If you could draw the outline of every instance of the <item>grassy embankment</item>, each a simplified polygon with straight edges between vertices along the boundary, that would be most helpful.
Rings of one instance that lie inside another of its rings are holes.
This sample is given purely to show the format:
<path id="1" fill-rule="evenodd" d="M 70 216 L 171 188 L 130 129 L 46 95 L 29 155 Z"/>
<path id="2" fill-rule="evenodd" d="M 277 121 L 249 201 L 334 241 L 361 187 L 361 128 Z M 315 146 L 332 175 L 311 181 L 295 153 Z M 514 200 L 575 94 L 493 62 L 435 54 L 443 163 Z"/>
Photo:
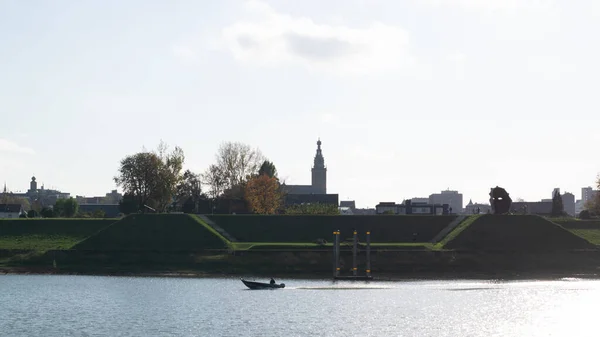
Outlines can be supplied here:
<path id="1" fill-rule="evenodd" d="M 370 230 L 373 249 L 430 249 L 434 247 L 430 242 L 437 234 L 456 218 L 456 216 L 401 216 L 389 215 L 367 216 L 275 216 L 239 215 L 213 215 L 208 217 L 240 242 L 231 242 L 232 249 L 238 250 L 299 250 L 332 249 L 333 231 L 340 230 L 342 243 L 342 248 L 351 245 L 353 229 L 357 229 L 359 241 L 361 245 L 365 243 L 365 233 Z M 326 244 L 316 244 L 317 240 L 327 240 Z"/>
<path id="2" fill-rule="evenodd" d="M 570 218 L 561 218 L 559 219 L 550 219 L 554 222 L 560 225 L 575 234 L 579 236 L 584 238 L 590 242 L 596 245 L 600 245 L 600 220 L 596 219 L 592 220 L 582 220 Z"/>
<path id="3" fill-rule="evenodd" d="M 211 249 L 228 249 L 228 243 L 219 235 L 197 220 L 197 218 L 189 215 L 175 214 L 134 214 L 126 217 L 103 229 L 94 235 L 72 247 L 76 250 L 101 251 L 137 251 L 160 252 L 196 252 Z"/>
<path id="4" fill-rule="evenodd" d="M 209 216 L 212 220 L 239 241 L 229 242 L 198 216 L 177 214 L 132 215 L 115 222 L 94 220 L 12 220 L 12 224 L 0 221 L 0 256 L 11 255 L 10 250 L 25 250 L 39 252 L 49 248 L 50 252 L 12 260 L 11 265 L 30 271 L 36 268 L 46 268 L 51 271 L 106 274 L 115 273 L 136 274 L 155 273 L 261 274 L 328 275 L 331 271 L 331 239 L 333 230 L 340 230 L 344 241 L 342 263 L 348 267 L 351 259 L 350 248 L 353 228 L 358 231 L 360 242 L 364 244 L 364 232 L 370 229 L 373 248 L 377 252 L 372 255 L 374 272 L 411 275 L 424 272 L 433 275 L 466 274 L 476 272 L 497 273 L 534 270 L 549 271 L 562 271 L 575 268 L 585 269 L 600 263 L 600 258 L 594 251 L 575 257 L 569 252 L 594 250 L 595 246 L 552 222 L 538 216 L 470 216 L 435 246 L 428 242 L 454 219 L 454 217 L 400 216 Z M 328 239 L 329 243 L 324 246 L 313 243 L 318 239 Z M 364 255 L 359 253 L 359 267 L 364 265 Z M 228 254 L 235 250 L 241 254 Z M 58 269 L 52 267 L 56 260 Z"/>
<path id="5" fill-rule="evenodd" d="M 443 246 L 446 249 L 478 251 L 518 251 L 523 252 L 564 251 L 588 249 L 596 249 L 595 245 L 584 238 L 543 217 L 532 215 L 482 215 L 472 220 L 470 224 L 464 224 L 448 235 Z"/>
<path id="6" fill-rule="evenodd" d="M 43 255 L 47 251 L 69 249 L 79 242 L 93 235 L 102 229 L 117 221 L 116 219 L 2 219 L 0 222 L 0 266 L 12 264 L 18 264 L 23 261 Z"/>
<path id="7" fill-rule="evenodd" d="M 10 219 L 4 219 L 0 221 L 0 249 L 5 249 L 34 250 L 43 251 L 51 249 L 68 249 L 77 243 L 94 234 L 100 230 L 117 221 L 116 219 Z"/>

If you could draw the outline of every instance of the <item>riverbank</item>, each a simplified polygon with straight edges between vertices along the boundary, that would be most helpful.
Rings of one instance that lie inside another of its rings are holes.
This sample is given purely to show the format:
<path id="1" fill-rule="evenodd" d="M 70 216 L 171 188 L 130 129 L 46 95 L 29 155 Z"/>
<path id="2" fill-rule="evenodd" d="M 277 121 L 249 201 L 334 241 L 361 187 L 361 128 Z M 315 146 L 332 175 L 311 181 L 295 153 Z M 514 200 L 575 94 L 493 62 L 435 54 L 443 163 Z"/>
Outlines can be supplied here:
<path id="1" fill-rule="evenodd" d="M 0 275 L 56 275 L 89 276 L 130 277 L 186 278 L 230 278 L 267 279 L 273 277 L 277 279 L 322 280 L 328 280 L 339 283 L 370 282 L 419 281 L 435 281 L 462 280 L 485 281 L 495 281 L 499 282 L 537 280 L 547 281 L 577 279 L 588 279 L 593 280 L 600 279 L 600 273 L 580 273 L 536 272 L 514 273 L 477 273 L 473 272 L 447 273 L 424 272 L 395 274 L 390 273 L 374 275 L 372 280 L 368 281 L 333 280 L 331 275 L 321 274 L 300 274 L 296 273 L 278 274 L 228 274 L 184 271 L 146 272 L 103 272 L 99 270 L 95 271 L 80 272 L 49 268 L 14 268 L 0 267 Z"/>
<path id="2" fill-rule="evenodd" d="M 114 276 L 233 277 L 327 279 L 332 277 L 332 252 L 289 251 L 245 252 L 240 255 L 228 254 L 224 252 L 196 253 L 182 252 L 176 253 L 142 252 L 104 252 L 71 250 L 73 251 L 50 251 L 43 254 L 30 254 L 24 252 L 0 263 L 0 273 L 21 274 L 109 275 Z M 557 279 L 570 277 L 581 278 L 600 278 L 600 250 L 591 250 L 526 253 L 518 252 L 408 251 L 380 251 L 372 254 L 371 264 L 372 274 L 377 280 L 404 280 L 419 279 L 438 280 L 461 279 L 511 280 L 518 279 Z M 341 275 L 351 275 L 352 254 L 345 254 L 340 258 Z M 358 273 L 363 276 L 366 266 L 365 256 L 358 256 Z"/>

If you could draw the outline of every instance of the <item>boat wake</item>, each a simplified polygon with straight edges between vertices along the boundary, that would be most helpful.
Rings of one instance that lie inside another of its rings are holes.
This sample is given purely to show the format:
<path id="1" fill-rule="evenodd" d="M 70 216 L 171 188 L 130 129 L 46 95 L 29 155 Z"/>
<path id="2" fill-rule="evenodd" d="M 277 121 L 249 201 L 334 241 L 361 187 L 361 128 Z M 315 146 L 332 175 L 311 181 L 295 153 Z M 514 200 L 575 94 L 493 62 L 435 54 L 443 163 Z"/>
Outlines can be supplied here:
<path id="1" fill-rule="evenodd" d="M 292 290 L 292 289 L 299 290 L 376 290 L 389 289 L 393 289 L 392 287 L 376 286 L 351 286 L 347 287 L 331 286 L 302 286 L 298 287 L 290 287 L 285 289 Z"/>

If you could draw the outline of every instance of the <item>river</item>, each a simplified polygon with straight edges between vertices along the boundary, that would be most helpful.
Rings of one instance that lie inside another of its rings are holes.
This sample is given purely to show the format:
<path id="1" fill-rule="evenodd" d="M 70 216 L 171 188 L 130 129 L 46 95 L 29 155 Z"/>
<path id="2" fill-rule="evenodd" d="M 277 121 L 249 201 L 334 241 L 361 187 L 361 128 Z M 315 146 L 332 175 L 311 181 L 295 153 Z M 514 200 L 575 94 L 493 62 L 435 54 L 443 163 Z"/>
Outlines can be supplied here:
<path id="1" fill-rule="evenodd" d="M 564 279 L 557 281 L 471 281 L 335 282 L 327 280 L 276 280 L 286 283 L 286 288 L 278 290 L 247 290 L 239 279 L 209 278 L 111 277 L 85 276 L 19 275 L 0 275 L 0 336 L 7 336 L 300 336 L 567 336 L 599 336 L 596 324 L 600 302 L 600 281 L 592 280 Z"/>

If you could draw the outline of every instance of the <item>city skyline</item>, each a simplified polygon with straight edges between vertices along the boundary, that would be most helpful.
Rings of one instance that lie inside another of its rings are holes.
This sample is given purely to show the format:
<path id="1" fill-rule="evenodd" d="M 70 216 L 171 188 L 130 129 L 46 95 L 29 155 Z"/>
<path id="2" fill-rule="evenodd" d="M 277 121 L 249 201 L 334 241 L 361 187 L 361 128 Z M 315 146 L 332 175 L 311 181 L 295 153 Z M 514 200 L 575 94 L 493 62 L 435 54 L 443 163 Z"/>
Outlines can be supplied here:
<path id="1" fill-rule="evenodd" d="M 448 188 L 463 193 L 465 201 L 487 202 L 490 188 L 498 185 L 506 189 L 513 199 L 538 200 L 547 198 L 555 186 L 578 197 L 581 187 L 594 186 L 600 164 L 590 153 L 599 141 L 594 80 L 600 76 L 600 45 L 591 42 L 600 26 L 600 7 L 596 1 L 569 2 L 561 0 L 535 1 L 414 0 L 404 1 L 363 0 L 301 1 L 200 1 L 158 2 L 110 0 L 96 3 L 0 2 L 0 37 L 4 48 L 0 55 L 0 117 L 9 122 L 0 124 L 0 180 L 14 190 L 25 190 L 32 174 L 46 185 L 76 195 L 97 196 L 116 188 L 113 179 L 121 159 L 142 149 L 155 149 L 161 139 L 184 150 L 187 169 L 202 173 L 212 162 L 221 141 L 239 141 L 261 149 L 289 185 L 309 185 L 315 140 L 320 136 L 327 163 L 327 193 L 338 193 L 341 200 L 356 200 L 357 207 L 372 207 L 380 202 L 427 196 Z"/>

